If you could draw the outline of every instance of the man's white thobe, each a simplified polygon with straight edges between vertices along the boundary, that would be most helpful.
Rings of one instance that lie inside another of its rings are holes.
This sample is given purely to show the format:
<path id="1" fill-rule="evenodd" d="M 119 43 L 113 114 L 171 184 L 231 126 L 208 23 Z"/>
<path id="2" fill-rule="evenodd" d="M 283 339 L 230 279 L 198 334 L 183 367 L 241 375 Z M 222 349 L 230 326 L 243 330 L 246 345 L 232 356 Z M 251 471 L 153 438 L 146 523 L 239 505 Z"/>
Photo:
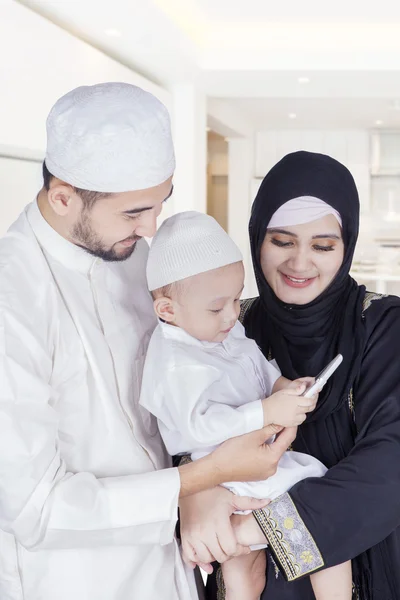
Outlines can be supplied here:
<path id="1" fill-rule="evenodd" d="M 140 241 L 129 260 L 111 263 L 97 259 L 58 235 L 43 218 L 35 202 L 27 208 L 0 243 L 0 599 L 5 600 L 190 600 L 196 597 L 192 578 L 186 575 L 174 536 L 180 483 L 178 470 L 171 467 L 160 438 L 155 420 L 138 404 L 142 372 L 147 345 L 155 324 L 152 304 L 145 281 L 146 241 Z"/>

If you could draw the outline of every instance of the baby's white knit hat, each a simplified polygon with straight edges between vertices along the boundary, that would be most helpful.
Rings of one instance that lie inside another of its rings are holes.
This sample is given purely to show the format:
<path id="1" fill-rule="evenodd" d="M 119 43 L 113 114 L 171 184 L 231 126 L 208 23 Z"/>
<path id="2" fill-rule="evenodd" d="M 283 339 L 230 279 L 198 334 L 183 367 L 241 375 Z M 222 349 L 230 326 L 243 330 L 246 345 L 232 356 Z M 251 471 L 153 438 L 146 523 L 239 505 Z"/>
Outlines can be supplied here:
<path id="1" fill-rule="evenodd" d="M 244 260 L 240 250 L 220 225 L 209 215 L 193 211 L 179 213 L 165 220 L 154 237 L 150 249 L 147 266 L 147 278 L 149 290 L 152 291 L 192 276 Z"/>

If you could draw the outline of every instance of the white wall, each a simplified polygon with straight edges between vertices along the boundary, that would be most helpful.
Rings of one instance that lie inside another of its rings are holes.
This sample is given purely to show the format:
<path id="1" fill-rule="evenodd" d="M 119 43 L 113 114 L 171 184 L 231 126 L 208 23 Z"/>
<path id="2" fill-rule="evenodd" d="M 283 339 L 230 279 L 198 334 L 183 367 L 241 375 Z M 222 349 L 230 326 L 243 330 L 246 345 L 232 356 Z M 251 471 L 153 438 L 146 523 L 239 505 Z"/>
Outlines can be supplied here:
<path id="1" fill-rule="evenodd" d="M 0 157 L 0 237 L 5 233 L 11 223 L 15 221 L 25 205 L 32 201 L 40 188 L 42 184 L 41 167 L 41 163 L 36 161 L 5 157 Z"/>
<path id="2" fill-rule="evenodd" d="M 48 112 L 56 100 L 62 95 L 75 87 L 107 81 L 123 81 L 141 86 L 154 94 L 170 108 L 172 104 L 170 93 L 137 74 L 13 0 L 0 0 L 0 96 L 1 100 L 0 123 L 0 236 L 4 232 L 26 204 L 33 199 L 41 184 L 40 163 L 15 159 L 19 157 L 42 159 L 44 153 L 46 141 L 45 123 Z"/>
<path id="3" fill-rule="evenodd" d="M 0 5 L 0 53 L 1 57 L 0 74 L 1 107 L 0 116 L 0 144 L 40 150 L 45 149 L 45 121 L 50 108 L 58 98 L 68 91 L 80 85 L 87 85 L 107 81 L 123 81 L 141 86 L 154 94 L 170 107 L 171 99 L 168 92 L 127 68 L 28 9 L 12 0 L 1 0 Z"/>
<path id="4" fill-rule="evenodd" d="M 28 163 L 14 161 L 12 170 L 8 170 L 8 164 L 1 157 L 6 156 L 43 159 L 46 142 L 45 122 L 50 109 L 58 98 L 75 87 L 109 81 L 123 81 L 137 85 L 151 92 L 163 102 L 170 111 L 177 161 L 174 196 L 168 204 L 162 218 L 177 211 L 192 208 L 206 210 L 206 97 L 191 85 L 176 86 L 171 90 L 164 89 L 124 66 L 25 7 L 12 0 L 0 0 L 0 94 L 1 102 L 0 121 L 0 235 L 9 226 L 11 214 L 3 196 L 12 195 L 13 214 L 18 213 L 37 191 L 37 177 L 32 177 Z"/>

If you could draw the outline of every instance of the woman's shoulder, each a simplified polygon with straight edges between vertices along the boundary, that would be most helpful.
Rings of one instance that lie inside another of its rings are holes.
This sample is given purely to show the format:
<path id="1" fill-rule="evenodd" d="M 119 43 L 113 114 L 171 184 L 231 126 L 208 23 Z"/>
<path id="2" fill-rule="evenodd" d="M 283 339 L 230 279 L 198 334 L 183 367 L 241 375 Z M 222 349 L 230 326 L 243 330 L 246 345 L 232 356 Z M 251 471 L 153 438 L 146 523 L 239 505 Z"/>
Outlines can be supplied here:
<path id="1" fill-rule="evenodd" d="M 383 334 L 388 341 L 400 336 L 400 298 L 397 296 L 380 294 L 366 291 L 363 303 L 362 318 L 367 329 L 367 335 L 371 340 L 376 338 L 377 334 L 380 338 Z"/>
<path id="2" fill-rule="evenodd" d="M 393 312 L 397 313 L 400 308 L 400 297 L 393 295 L 382 294 L 366 291 L 364 297 L 362 311 L 365 318 L 370 319 L 379 316 L 383 316 L 387 312 Z"/>

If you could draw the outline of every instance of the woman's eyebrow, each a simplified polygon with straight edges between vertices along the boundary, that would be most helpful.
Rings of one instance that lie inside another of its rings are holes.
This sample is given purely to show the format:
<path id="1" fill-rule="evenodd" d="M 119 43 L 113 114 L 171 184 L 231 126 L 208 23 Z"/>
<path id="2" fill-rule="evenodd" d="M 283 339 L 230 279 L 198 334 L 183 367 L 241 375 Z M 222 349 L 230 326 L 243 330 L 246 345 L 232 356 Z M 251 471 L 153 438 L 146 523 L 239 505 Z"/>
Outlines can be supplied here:
<path id="1" fill-rule="evenodd" d="M 340 240 L 342 239 L 341 236 L 338 235 L 333 233 L 323 233 L 325 234 L 320 234 L 313 236 L 312 235 L 312 239 L 318 239 L 327 238 Z"/>
<path id="2" fill-rule="evenodd" d="M 267 229 L 267 233 L 278 233 L 286 235 L 289 235 L 297 238 L 298 236 L 294 233 L 287 230 L 276 228 L 270 228 L 272 229 Z"/>
<path id="3" fill-rule="evenodd" d="M 270 228 L 272 229 L 267 229 L 267 233 L 272 234 L 277 233 L 291 236 L 298 239 L 298 235 L 293 232 L 284 229 L 276 228 Z M 341 240 L 342 238 L 338 234 L 334 233 L 321 233 L 323 234 L 319 234 L 312 236 L 312 239 L 320 239 L 327 238 Z"/>

